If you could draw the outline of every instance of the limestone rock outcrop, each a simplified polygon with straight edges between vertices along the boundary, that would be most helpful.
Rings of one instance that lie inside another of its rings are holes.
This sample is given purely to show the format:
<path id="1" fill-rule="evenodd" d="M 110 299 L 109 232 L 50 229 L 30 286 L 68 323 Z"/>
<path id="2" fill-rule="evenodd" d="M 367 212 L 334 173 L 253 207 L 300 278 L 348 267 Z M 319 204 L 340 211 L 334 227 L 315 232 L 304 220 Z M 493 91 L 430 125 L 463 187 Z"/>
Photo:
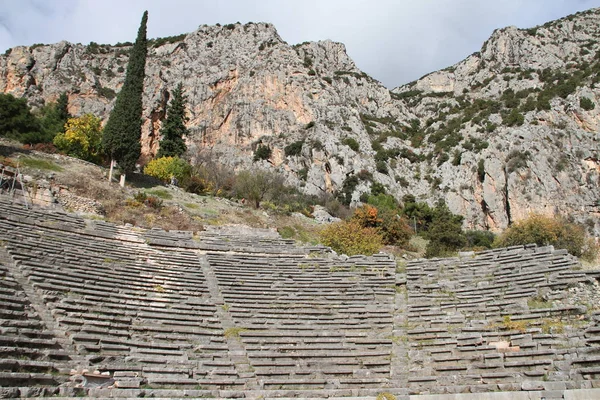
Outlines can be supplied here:
<path id="1" fill-rule="evenodd" d="M 170 91 L 181 81 L 186 89 L 190 119 L 189 156 L 193 163 L 210 156 L 237 169 L 268 168 L 284 173 L 288 182 L 313 195 L 339 190 L 350 175 L 373 176 L 356 185 L 352 198 L 356 203 L 375 181 L 385 185 L 389 193 L 400 199 L 411 192 L 420 200 L 433 202 L 443 197 L 454 212 L 464 215 L 466 228 L 499 230 L 531 212 L 566 214 L 588 225 L 591 232 L 598 228 L 600 156 L 597 134 L 600 121 L 600 108 L 581 103 L 583 97 L 596 106 L 599 96 L 600 10 L 595 9 L 527 30 L 510 27 L 495 31 L 480 50 L 457 64 L 391 91 L 356 67 L 342 44 L 329 41 L 309 42 L 291 46 L 281 39 L 271 24 L 259 23 L 201 26 L 194 32 L 181 36 L 151 40 L 146 69 L 142 163 L 155 155 Z M 0 91 L 24 97 L 36 108 L 68 92 L 70 112 L 76 115 L 90 112 L 106 119 L 123 82 L 129 45 L 85 45 L 62 42 L 55 44 L 13 48 L 0 58 Z M 253 162 L 253 152 L 259 143 L 273 148 L 270 160 Z M 303 149 L 296 155 L 285 155 L 285 146 L 300 141 Z M 349 147 L 348 139 L 358 142 L 358 152 Z"/>

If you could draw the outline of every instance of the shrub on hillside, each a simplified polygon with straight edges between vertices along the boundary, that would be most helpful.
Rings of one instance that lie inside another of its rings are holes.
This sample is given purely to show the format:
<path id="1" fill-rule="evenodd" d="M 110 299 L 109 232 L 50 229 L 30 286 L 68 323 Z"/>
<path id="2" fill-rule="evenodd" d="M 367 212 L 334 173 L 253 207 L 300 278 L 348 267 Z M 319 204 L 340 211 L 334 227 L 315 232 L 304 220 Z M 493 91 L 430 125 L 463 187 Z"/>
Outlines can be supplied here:
<path id="1" fill-rule="evenodd" d="M 356 222 L 363 227 L 372 227 L 374 228 L 380 226 L 383 221 L 379 218 L 378 213 L 378 209 L 370 205 L 366 204 L 356 209 L 353 216 L 352 215 L 352 220 Z"/>
<path id="2" fill-rule="evenodd" d="M 67 154 L 78 158 L 92 162 L 99 162 L 102 157 L 101 145 L 102 135 L 101 119 L 91 114 L 86 114 L 78 118 L 70 118 L 65 125 L 65 132 L 57 134 L 54 138 L 53 142 L 56 147 Z"/>
<path id="3" fill-rule="evenodd" d="M 494 243 L 494 247 L 504 247 L 516 245 L 524 245 L 534 243 L 540 246 L 552 245 L 558 249 L 565 249 L 571 254 L 586 259 L 595 258 L 596 248 L 595 244 L 591 243 L 586 237 L 584 228 L 575 224 L 571 223 L 560 217 L 552 217 L 539 214 L 532 214 L 528 218 L 515 223 L 498 236 Z"/>
<path id="4" fill-rule="evenodd" d="M 182 182 L 190 176 L 191 172 L 191 166 L 184 160 L 177 157 L 161 157 L 151 161 L 144 167 L 144 174 L 157 178 L 166 183 L 170 182 L 171 177 L 175 177 L 179 182 Z"/>
<path id="5" fill-rule="evenodd" d="M 367 203 L 377 208 L 378 210 L 383 211 L 387 210 L 391 211 L 395 211 L 399 208 L 399 204 L 395 197 L 391 195 L 383 193 L 379 193 L 377 194 L 373 194 L 369 195 L 367 199 Z"/>
<path id="6" fill-rule="evenodd" d="M 187 192 L 202 195 L 208 194 L 213 192 L 214 188 L 213 183 L 201 176 L 197 175 L 193 175 L 183 180 L 182 185 Z"/>
<path id="7" fill-rule="evenodd" d="M 429 241 L 426 247 L 426 252 L 425 256 L 428 258 L 437 257 L 445 257 L 450 255 L 466 245 L 467 241 L 463 233 L 461 224 L 456 221 L 446 216 L 442 216 L 433 220 L 426 234 L 426 237 Z"/>
<path id="8" fill-rule="evenodd" d="M 437 203 L 435 208 L 424 207 L 422 203 L 409 203 L 405 201 L 406 207 L 417 205 L 412 209 L 415 213 L 415 217 L 423 212 L 420 216 L 422 229 L 421 234 L 430 241 L 427 245 L 425 255 L 427 258 L 448 256 L 465 246 L 467 242 L 462 227 L 463 217 L 452 213 L 446 204 L 441 200 Z M 414 219 L 418 221 L 418 217 Z"/>
<path id="9" fill-rule="evenodd" d="M 143 204 L 149 207 L 159 210 L 163 207 L 163 201 L 159 198 L 155 196 L 149 195 L 144 192 L 139 192 L 135 193 L 133 197 L 136 203 Z"/>
<path id="10" fill-rule="evenodd" d="M 384 244 L 398 246 L 406 249 L 410 240 L 414 233 L 410 227 L 406 219 L 398 215 L 395 211 L 387 210 L 381 210 L 379 215 L 383 221 L 379 229 L 382 235 Z"/>
<path id="11" fill-rule="evenodd" d="M 353 138 L 346 138 L 342 140 L 342 144 L 346 145 L 352 149 L 353 151 L 358 152 L 360 148 L 359 143 Z"/>
<path id="12" fill-rule="evenodd" d="M 17 98 L 10 94 L 6 94 L 0 93 L 0 137 L 6 137 L 12 139 L 18 140 L 23 143 L 34 143 L 43 142 L 40 124 L 38 119 L 32 114 L 30 108 L 25 99 Z"/>
<path id="13" fill-rule="evenodd" d="M 582 97 L 580 100 L 580 107 L 585 110 L 588 111 L 590 111 L 594 109 L 595 107 L 595 103 L 590 99 L 586 97 Z"/>
<path id="14" fill-rule="evenodd" d="M 375 228 L 382 238 L 382 243 L 388 245 L 394 245 L 404 247 L 407 245 L 413 233 L 406 220 L 398 215 L 397 210 L 389 208 L 380 209 L 368 204 L 366 204 L 361 207 L 357 208 L 352 216 L 351 220 L 357 223 L 364 228 Z"/>
<path id="15" fill-rule="evenodd" d="M 285 145 L 284 151 L 286 156 L 297 156 L 301 154 L 304 143 L 304 140 L 301 140 L 294 142 L 286 146 Z"/>
<path id="16" fill-rule="evenodd" d="M 243 198 L 249 200 L 258 209 L 262 201 L 270 199 L 279 194 L 284 189 L 283 179 L 280 175 L 266 171 L 258 170 L 256 171 L 241 171 L 235 178 L 235 182 L 233 186 L 233 193 L 239 198 Z"/>
<path id="17" fill-rule="evenodd" d="M 360 254 L 371 255 L 379 251 L 382 246 L 382 237 L 375 228 L 368 228 L 362 227 L 357 221 L 352 220 L 348 221 L 343 221 L 329 225 L 321 231 L 320 236 L 321 242 L 325 245 L 331 247 L 335 252 L 342 253 L 349 255 L 355 255 Z"/>
<path id="18" fill-rule="evenodd" d="M 272 149 L 268 146 L 267 145 L 259 144 L 254 153 L 253 161 L 257 161 L 262 160 L 267 160 L 271 157 L 272 153 Z"/>
<path id="19" fill-rule="evenodd" d="M 476 250 L 483 249 L 491 249 L 495 238 L 495 234 L 489 231 L 475 230 L 465 231 L 465 235 L 467 242 L 467 246 Z"/>

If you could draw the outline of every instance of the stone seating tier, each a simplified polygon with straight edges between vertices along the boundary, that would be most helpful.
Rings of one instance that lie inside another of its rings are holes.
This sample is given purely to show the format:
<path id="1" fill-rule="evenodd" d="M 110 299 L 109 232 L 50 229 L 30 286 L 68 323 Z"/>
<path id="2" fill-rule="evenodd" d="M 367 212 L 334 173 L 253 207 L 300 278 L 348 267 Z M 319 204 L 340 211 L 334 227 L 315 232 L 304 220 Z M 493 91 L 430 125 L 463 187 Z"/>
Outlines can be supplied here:
<path id="1" fill-rule="evenodd" d="M 73 215 L 39 209 L 27 210 L 0 196 L 0 394 L 14 397 L 59 396 L 122 397 L 132 396 L 291 397 L 372 396 L 388 391 L 403 400 L 410 394 L 514 391 L 561 397 L 570 391 L 600 387 L 600 315 L 588 304 L 565 295 L 571 287 L 593 287 L 600 273 L 581 271 L 575 258 L 551 247 L 520 246 L 486 251 L 449 259 L 416 260 L 397 270 L 396 261 L 388 255 L 339 257 L 320 246 L 299 247 L 269 231 L 231 233 L 225 229 L 191 232 L 152 230 L 116 226 L 103 221 L 89 221 Z M 84 369 L 107 374 L 111 388 L 76 388 L 76 375 Z"/>

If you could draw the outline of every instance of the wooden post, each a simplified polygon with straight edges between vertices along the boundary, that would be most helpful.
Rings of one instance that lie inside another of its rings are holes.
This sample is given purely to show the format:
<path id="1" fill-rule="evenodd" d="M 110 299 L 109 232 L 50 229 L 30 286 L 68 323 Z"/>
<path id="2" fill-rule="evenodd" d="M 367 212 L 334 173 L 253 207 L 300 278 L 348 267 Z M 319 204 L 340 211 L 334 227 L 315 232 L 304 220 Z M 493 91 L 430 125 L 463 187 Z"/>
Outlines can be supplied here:
<path id="1" fill-rule="evenodd" d="M 110 184 L 112 181 L 113 169 L 114 165 L 114 161 L 115 160 L 111 159 L 109 173 L 108 180 Z"/>
<path id="2" fill-rule="evenodd" d="M 120 180 L 119 185 L 122 187 L 124 187 L 125 183 L 126 176 L 127 175 L 123 174 L 120 176 Z"/>

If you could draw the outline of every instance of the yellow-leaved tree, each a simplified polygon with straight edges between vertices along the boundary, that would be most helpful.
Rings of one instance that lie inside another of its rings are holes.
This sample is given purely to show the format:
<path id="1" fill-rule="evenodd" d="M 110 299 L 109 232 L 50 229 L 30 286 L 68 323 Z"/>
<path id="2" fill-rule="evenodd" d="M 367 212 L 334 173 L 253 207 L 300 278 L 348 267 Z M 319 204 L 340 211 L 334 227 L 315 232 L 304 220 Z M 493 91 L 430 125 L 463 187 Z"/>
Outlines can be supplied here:
<path id="1" fill-rule="evenodd" d="M 87 161 L 95 162 L 99 162 L 102 157 L 101 143 L 102 137 L 101 119 L 91 114 L 86 114 L 80 117 L 68 119 L 65 125 L 65 132 L 56 135 L 53 142 L 56 147 L 67 154 Z"/>
<path id="2" fill-rule="evenodd" d="M 378 252 L 381 248 L 383 244 L 381 235 L 376 228 L 366 227 L 361 226 L 359 222 L 351 219 L 351 220 L 338 222 L 327 225 L 320 233 L 321 242 L 325 245 L 331 247 L 334 251 L 348 255 L 356 255 L 358 254 L 371 255 Z"/>
<path id="3" fill-rule="evenodd" d="M 144 174 L 154 177 L 161 180 L 166 183 L 170 182 L 172 177 L 176 178 L 179 182 L 182 182 L 191 176 L 191 166 L 184 160 L 177 157 L 170 157 L 162 157 L 154 159 L 147 164 L 144 169 Z"/>

